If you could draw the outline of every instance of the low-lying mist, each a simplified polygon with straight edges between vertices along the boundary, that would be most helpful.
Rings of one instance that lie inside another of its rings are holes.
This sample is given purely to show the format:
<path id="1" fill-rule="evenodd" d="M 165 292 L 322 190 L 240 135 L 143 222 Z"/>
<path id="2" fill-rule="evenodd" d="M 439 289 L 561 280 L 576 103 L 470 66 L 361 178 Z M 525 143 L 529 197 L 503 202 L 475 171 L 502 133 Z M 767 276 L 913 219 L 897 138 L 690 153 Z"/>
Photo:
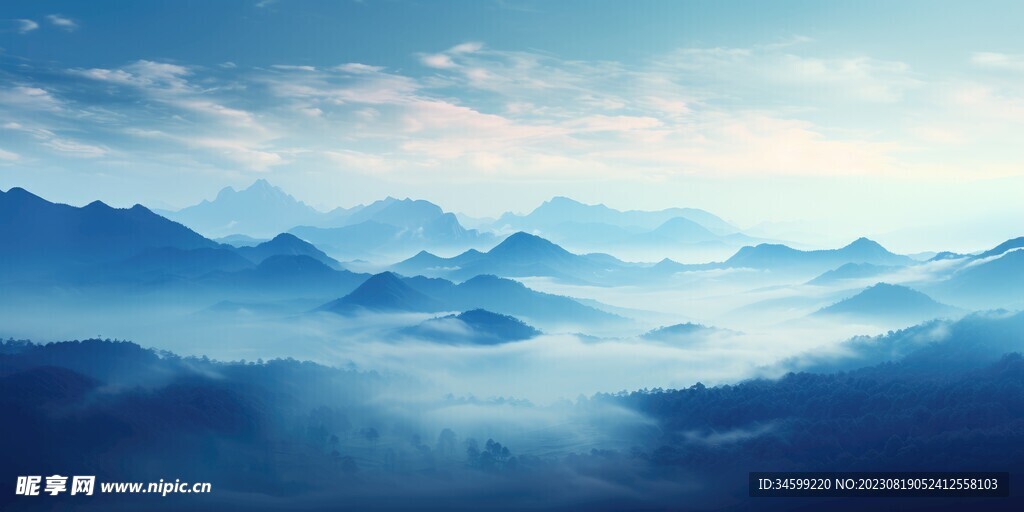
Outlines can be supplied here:
<path id="1" fill-rule="evenodd" d="M 223 304 L 199 309 L 190 304 L 170 304 L 108 307 L 98 303 L 63 306 L 51 302 L 46 311 L 30 303 L 6 306 L 0 316 L 4 336 L 49 341 L 95 337 L 138 341 L 141 345 L 185 355 L 204 356 L 223 361 L 250 361 L 289 358 L 406 377 L 419 381 L 414 394 L 426 400 L 444 396 L 526 399 L 541 405 L 592 393 L 652 388 L 680 388 L 700 382 L 710 385 L 733 382 L 765 373 L 764 368 L 807 350 L 826 348 L 853 335 L 884 332 L 878 327 L 824 321 L 745 329 L 717 329 L 661 339 L 644 338 L 643 333 L 659 324 L 638 323 L 630 334 L 600 337 L 583 334 L 587 326 L 570 326 L 555 330 L 540 326 L 544 333 L 528 340 L 491 345 L 451 344 L 417 338 L 402 329 L 441 315 L 370 313 L 346 316 L 310 311 L 314 305 L 300 302 L 268 305 Z"/>

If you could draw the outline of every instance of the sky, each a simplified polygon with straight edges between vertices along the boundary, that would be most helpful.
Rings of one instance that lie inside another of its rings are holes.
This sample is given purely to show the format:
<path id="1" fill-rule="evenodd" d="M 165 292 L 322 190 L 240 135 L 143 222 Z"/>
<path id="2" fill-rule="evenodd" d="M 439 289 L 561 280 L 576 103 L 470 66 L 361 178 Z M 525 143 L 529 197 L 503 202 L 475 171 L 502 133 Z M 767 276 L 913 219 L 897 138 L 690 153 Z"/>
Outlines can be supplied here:
<path id="1" fill-rule="evenodd" d="M 704 208 L 744 228 L 805 233 L 824 245 L 868 234 L 897 250 L 976 250 L 1022 234 L 1024 178 L 1024 38 L 1019 37 L 1021 2 L 833 2 L 383 1 L 53 2 L 33 0 L 0 4 L 0 189 L 21 186 L 52 200 L 81 205 L 97 199 L 119 206 L 184 207 L 263 178 L 321 209 L 365 203 L 388 195 L 429 199 L 447 209 L 481 217 L 528 211 L 556 194 L 623 209 Z"/>

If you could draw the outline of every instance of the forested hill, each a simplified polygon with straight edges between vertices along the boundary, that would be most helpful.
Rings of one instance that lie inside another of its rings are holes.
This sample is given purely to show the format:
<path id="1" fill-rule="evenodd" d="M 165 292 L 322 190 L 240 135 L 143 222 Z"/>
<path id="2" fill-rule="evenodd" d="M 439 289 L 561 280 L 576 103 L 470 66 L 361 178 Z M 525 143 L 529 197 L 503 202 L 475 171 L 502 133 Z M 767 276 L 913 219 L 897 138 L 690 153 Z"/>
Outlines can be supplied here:
<path id="1" fill-rule="evenodd" d="M 525 443 L 505 445 L 499 435 L 472 437 L 446 426 L 421 424 L 379 405 L 384 395 L 416 384 L 379 375 L 288 360 L 224 363 L 147 350 L 131 343 L 90 340 L 39 345 L 11 341 L 0 346 L 0 410 L 19 421 L 0 422 L 0 449 L 12 460 L 0 478 L 65 471 L 100 475 L 109 481 L 178 476 L 215 483 L 218 497 L 177 496 L 160 503 L 209 511 L 243 498 L 250 510 L 269 509 L 301 488 L 309 491 L 310 508 L 343 501 L 355 507 L 374 505 L 374 509 L 464 509 L 479 496 L 508 496 L 487 508 L 523 511 L 544 502 L 547 509 L 662 509 L 684 503 L 700 509 L 788 510 L 815 502 L 749 501 L 746 473 L 753 470 L 968 470 L 1011 471 L 1013 497 L 985 502 L 986 510 L 1019 509 L 1024 469 L 1024 357 L 1013 352 L 969 368 L 955 368 L 941 376 L 907 372 L 905 361 L 888 362 L 857 371 L 822 374 L 792 373 L 777 380 L 753 380 L 725 386 L 603 394 L 560 405 L 564 413 L 584 418 L 598 440 L 629 434 L 626 441 L 561 452 Z M 974 508 L 975 503 L 948 499 L 940 501 L 872 501 L 872 506 L 921 506 L 920 510 L 961 510 Z M 137 509 L 148 504 L 142 497 L 98 498 L 105 510 Z M 481 405 L 447 398 L 432 404 L 406 405 L 425 411 Z M 492 404 L 496 409 L 517 408 L 517 414 L 543 411 L 529 404 L 509 401 Z M 639 431 L 621 424 L 623 410 L 648 418 Z M 860 510 L 864 500 L 829 500 L 829 510 Z M 152 474 L 147 461 L 161 460 L 161 475 Z M 376 498 L 382 491 L 393 498 L 386 507 Z M 14 496 L 0 498 L 0 506 L 10 506 Z M 490 421 L 498 429 L 501 415 Z"/>

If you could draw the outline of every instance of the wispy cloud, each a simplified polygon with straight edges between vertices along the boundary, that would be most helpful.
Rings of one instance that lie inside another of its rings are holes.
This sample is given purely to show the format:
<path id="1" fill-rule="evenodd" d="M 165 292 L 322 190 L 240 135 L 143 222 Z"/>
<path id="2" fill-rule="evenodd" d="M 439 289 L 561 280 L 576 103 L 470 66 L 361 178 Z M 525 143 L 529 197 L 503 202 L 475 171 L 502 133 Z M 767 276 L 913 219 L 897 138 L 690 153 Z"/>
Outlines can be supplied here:
<path id="1" fill-rule="evenodd" d="M 184 125 L 176 130 L 138 131 L 139 126 L 132 126 L 134 133 L 176 142 L 186 147 L 207 150 L 218 157 L 258 172 L 286 162 L 282 155 L 268 148 L 268 141 L 274 137 L 269 129 L 260 122 L 257 115 L 245 109 L 229 106 L 212 96 L 211 92 L 190 82 L 194 70 L 182 65 L 146 60 L 140 60 L 117 69 L 97 68 L 71 70 L 71 74 L 99 82 L 132 89 L 149 99 L 169 107 L 167 114 L 177 125 L 184 121 Z M 303 67 L 287 67 L 291 71 L 305 71 Z"/>
<path id="2" fill-rule="evenodd" d="M 292 67 L 276 67 L 280 75 L 261 77 L 279 97 L 320 101 L 336 105 L 352 103 L 365 104 L 400 104 L 414 100 L 421 86 L 414 78 L 387 72 L 381 67 L 358 63 L 347 63 L 322 72 Z"/>
<path id="3" fill-rule="evenodd" d="M 270 67 L 277 69 L 288 70 L 307 71 L 311 72 L 316 71 L 316 67 L 307 65 L 273 65 Z"/>
<path id="4" fill-rule="evenodd" d="M 899 61 L 882 60 L 863 55 L 838 57 L 812 57 L 790 52 L 792 44 L 776 45 L 769 44 L 742 48 L 717 47 L 680 49 L 663 58 L 656 59 L 656 65 L 670 71 L 674 70 L 694 74 L 698 82 L 729 85 L 728 90 L 733 92 L 746 86 L 789 88 L 800 94 L 806 94 L 810 91 L 819 96 L 873 102 L 891 103 L 901 100 L 908 91 L 919 87 L 923 84 L 907 64 Z"/>
<path id="5" fill-rule="evenodd" d="M 437 69 L 453 69 L 459 67 L 452 58 L 453 55 L 469 54 L 478 52 L 483 48 L 483 44 L 478 42 L 467 42 L 455 46 L 442 53 L 430 54 L 422 54 L 420 57 L 421 63 L 426 66 Z"/>
<path id="6" fill-rule="evenodd" d="M 30 19 L 18 19 L 14 21 L 18 24 L 17 30 L 19 33 L 24 34 L 35 30 L 39 28 L 39 24 L 35 21 Z"/>
<path id="7" fill-rule="evenodd" d="M 746 66 L 763 54 L 797 69 L 806 80 L 856 89 L 865 101 L 895 101 L 902 89 L 881 79 L 874 90 L 866 85 L 879 73 L 910 74 L 905 66 L 862 58 L 846 60 L 804 59 L 781 53 L 805 42 L 800 40 L 770 48 L 681 50 L 637 67 L 617 62 L 566 61 L 544 53 L 497 51 L 476 42 L 462 43 L 436 54 L 419 54 L 422 65 L 433 74 L 400 73 L 369 63 L 345 63 L 331 67 L 282 63 L 262 69 L 235 70 L 248 104 L 260 105 L 259 114 L 211 99 L 191 82 L 202 80 L 209 90 L 218 90 L 215 80 L 197 68 L 143 60 L 117 69 L 76 70 L 79 75 L 144 91 L 181 111 L 251 131 L 247 137 L 236 136 L 229 145 L 221 134 L 201 139 L 180 135 L 175 139 L 261 169 L 284 163 L 283 154 L 298 151 L 306 161 L 320 154 L 323 165 L 341 164 L 346 168 L 364 167 L 363 172 L 406 173 L 406 177 L 457 174 L 465 178 L 483 172 L 488 178 L 576 177 L 588 174 L 660 176 L 697 173 L 843 174 L 884 173 L 900 167 L 893 155 L 899 147 L 850 134 L 839 137 L 787 112 L 721 106 L 715 83 L 694 83 L 682 71 L 715 74 L 707 69 L 716 65 Z M 282 138 L 274 143 L 257 128 L 268 122 Z M 778 87 L 790 87 L 796 78 L 778 79 Z M 852 86 L 840 82 L 857 78 L 863 83 Z M 313 132 L 307 124 L 312 118 L 320 126 Z M 288 138 L 290 147 L 273 149 Z M 273 99 L 258 97 L 265 90 Z"/>
<path id="8" fill-rule="evenodd" d="M 301 162 L 304 168 L 377 173 L 412 182 L 445 178 L 472 180 L 572 180 L 590 178 L 661 180 L 675 176 L 769 176 L 888 175 L 956 173 L 956 165 L 915 162 L 906 155 L 930 147 L 969 143 L 950 118 L 926 117 L 882 123 L 887 133 L 843 125 L 843 109 L 876 109 L 884 118 L 894 106 L 910 100 L 935 103 L 930 113 L 962 110 L 977 118 L 987 111 L 1004 119 L 1017 117 L 1018 94 L 996 85 L 934 88 L 906 63 L 863 55 L 804 55 L 809 39 L 797 37 L 779 43 L 741 47 L 685 47 L 638 62 L 568 60 L 541 51 L 507 51 L 470 41 L 433 53 L 416 53 L 420 67 L 399 70 L 373 62 L 321 63 L 280 63 L 263 67 L 225 66 L 210 68 L 184 63 L 142 59 L 116 67 L 73 68 L 66 73 L 78 80 L 75 90 L 58 95 L 42 86 L 23 82 L 0 90 L 0 102 L 12 109 L 60 112 L 73 97 L 78 104 L 107 93 L 113 100 L 82 114 L 63 113 L 67 126 L 104 119 L 105 126 L 158 153 L 240 170 L 264 171 Z M 109 145 L 83 143 L 102 151 L 80 147 L 78 153 L 100 155 Z M 75 145 L 52 143 L 51 148 L 72 151 Z M 93 132 L 78 125 L 79 134 Z M 975 57 L 981 63 L 998 59 Z"/>
<path id="9" fill-rule="evenodd" d="M 121 85 L 127 85 L 144 89 L 168 92 L 183 92 L 190 89 L 186 77 L 191 73 L 186 67 L 174 64 L 157 62 L 146 60 L 140 60 L 119 69 L 92 68 L 88 69 L 72 69 L 71 73 L 95 80 Z"/>
<path id="10" fill-rule="evenodd" d="M 54 111 L 61 108 L 61 102 L 51 94 L 48 90 L 38 87 L 27 85 L 20 85 L 0 90 L 0 102 L 17 109 L 36 110 Z"/>
<path id="11" fill-rule="evenodd" d="M 50 23 L 59 28 L 69 31 L 73 31 L 78 28 L 78 24 L 73 20 L 60 14 L 51 14 L 46 16 L 46 18 Z"/>
<path id="12" fill-rule="evenodd" d="M 108 150 L 102 147 L 73 140 L 54 137 L 44 142 L 44 145 L 56 151 L 69 156 L 85 158 L 95 158 L 104 156 L 108 154 Z"/>
<path id="13" fill-rule="evenodd" d="M 999 70 L 1020 71 L 1024 71 L 1024 55 L 989 52 L 977 52 L 971 55 L 971 63 L 978 67 Z"/>
<path id="14" fill-rule="evenodd" d="M 25 133 L 38 141 L 40 145 L 53 151 L 58 155 L 83 158 L 96 158 L 105 156 L 109 153 L 109 149 L 104 147 L 61 136 L 49 129 L 37 126 L 28 126 L 15 122 L 8 122 L 3 125 L 4 129 Z"/>

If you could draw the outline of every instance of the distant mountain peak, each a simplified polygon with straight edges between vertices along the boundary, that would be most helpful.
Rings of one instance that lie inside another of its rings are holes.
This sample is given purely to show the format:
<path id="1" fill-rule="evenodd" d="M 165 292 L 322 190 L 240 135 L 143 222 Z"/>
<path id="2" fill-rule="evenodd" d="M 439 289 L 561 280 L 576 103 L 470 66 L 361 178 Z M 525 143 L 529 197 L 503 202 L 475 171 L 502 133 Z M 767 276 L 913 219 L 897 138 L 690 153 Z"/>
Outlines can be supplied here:
<path id="1" fill-rule="evenodd" d="M 500 244 L 490 251 L 492 252 L 499 249 L 543 248 L 542 249 L 561 248 L 555 244 L 539 236 L 521 231 L 519 231 L 507 237 Z"/>
<path id="2" fill-rule="evenodd" d="M 459 314 L 454 317 L 472 328 L 504 342 L 528 339 L 541 334 L 537 329 L 512 316 L 492 312 L 481 308 L 477 308 Z"/>
<path id="3" fill-rule="evenodd" d="M 541 237 L 523 231 L 519 231 L 507 237 L 505 241 L 512 243 L 526 243 L 526 241 L 541 241 L 548 242 Z"/>
<path id="4" fill-rule="evenodd" d="M 510 235 L 499 244 L 486 253 L 490 258 L 502 258 L 512 261 L 524 262 L 529 261 L 537 261 L 547 258 L 564 259 L 577 257 L 561 247 L 539 236 L 520 231 Z"/>
<path id="5" fill-rule="evenodd" d="M 257 263 L 273 256 L 284 255 L 301 255 L 308 256 L 332 268 L 340 268 L 339 263 L 308 242 L 290 233 L 283 233 L 276 235 L 273 239 L 248 247 L 241 247 L 234 249 L 240 254 Z"/>
<path id="6" fill-rule="evenodd" d="M 849 244 L 844 248 L 851 249 L 879 249 L 886 250 L 883 246 L 877 242 L 865 237 L 860 237 Z"/>
<path id="7" fill-rule="evenodd" d="M 584 214 L 584 212 L 605 211 L 613 211 L 603 204 L 590 204 L 581 202 L 565 196 L 555 196 L 544 202 L 533 211 L 536 212 L 547 212 L 554 215 L 567 214 L 571 215 L 576 214 Z"/>
<path id="8" fill-rule="evenodd" d="M 569 205 L 573 205 L 588 206 L 581 202 L 565 196 L 555 196 L 550 199 L 546 203 L 554 205 L 561 204 Z"/>
<path id="9" fill-rule="evenodd" d="M 540 331 L 513 316 L 497 313 L 481 308 L 477 308 L 458 314 L 431 319 L 413 327 L 404 329 L 403 332 L 416 337 L 446 343 L 460 343 L 490 345 L 525 340 L 540 335 Z"/>
<path id="10" fill-rule="evenodd" d="M 911 293 L 921 293 L 902 285 L 897 285 L 883 282 L 879 282 L 865 289 L 864 292 L 879 293 L 888 292 Z"/>
<path id="11" fill-rule="evenodd" d="M 848 301 L 854 298 L 869 299 L 901 300 L 905 301 L 909 300 L 927 302 L 933 302 L 932 299 L 923 293 L 906 286 L 880 282 L 866 288 L 852 298 L 846 300 Z"/>
<path id="12" fill-rule="evenodd" d="M 818 311 L 816 315 L 842 314 L 875 316 L 880 317 L 895 317 L 904 316 L 922 318 L 933 318 L 939 316 L 951 314 L 957 312 L 954 308 L 936 301 L 924 293 L 902 285 L 879 282 L 850 297 Z"/>
<path id="13" fill-rule="evenodd" d="M 268 242 L 271 243 L 293 243 L 297 242 L 302 243 L 306 243 L 299 238 L 292 234 L 288 233 L 280 233 Z"/>
<path id="14" fill-rule="evenodd" d="M 258 194 L 264 196 L 276 196 L 291 199 L 297 201 L 291 195 L 286 193 L 280 188 L 273 185 L 266 179 L 261 178 L 256 180 L 247 187 L 243 189 L 237 189 L 232 186 L 226 186 L 219 191 L 216 199 L 221 199 L 227 197 L 238 195 L 251 195 Z"/>
<path id="15" fill-rule="evenodd" d="M 23 188 L 19 187 L 11 187 L 5 194 L 10 198 L 19 198 L 33 199 L 43 200 L 39 197 Z"/>
<path id="16" fill-rule="evenodd" d="M 314 223 L 321 214 L 316 210 L 273 185 L 265 179 L 258 179 L 244 189 L 238 190 L 230 186 L 221 189 L 213 201 L 204 200 L 197 204 L 172 212 L 167 212 L 165 216 L 213 236 L 225 236 L 231 234 L 244 234 L 260 238 L 285 231 L 295 226 Z"/>
<path id="17" fill-rule="evenodd" d="M 351 312 L 360 308 L 375 311 L 433 312 L 441 310 L 440 303 L 412 288 L 397 275 L 392 272 L 383 272 L 370 277 L 351 293 L 335 301 L 325 305 L 320 309 L 341 313 Z"/>
<path id="18" fill-rule="evenodd" d="M 350 295 L 360 295 L 388 293 L 407 293 L 415 291 L 403 282 L 402 278 L 393 272 L 385 271 L 371 276 Z"/>
<path id="19" fill-rule="evenodd" d="M 511 285 L 525 288 L 525 285 L 517 281 L 500 277 L 492 274 L 481 274 L 473 277 L 462 283 L 462 285 L 467 285 L 472 286 L 477 285 L 490 286 L 496 284 L 500 284 Z"/>
<path id="20" fill-rule="evenodd" d="M 214 201 L 229 197 L 238 193 L 232 186 L 222 187 L 218 193 Z M 201 203 L 207 204 L 211 202 L 205 199 Z"/>
<path id="21" fill-rule="evenodd" d="M 404 286 L 399 276 L 393 272 L 389 271 L 385 271 L 380 273 L 372 275 L 364 284 L 375 286 L 383 284 L 394 284 L 396 283 Z"/>

